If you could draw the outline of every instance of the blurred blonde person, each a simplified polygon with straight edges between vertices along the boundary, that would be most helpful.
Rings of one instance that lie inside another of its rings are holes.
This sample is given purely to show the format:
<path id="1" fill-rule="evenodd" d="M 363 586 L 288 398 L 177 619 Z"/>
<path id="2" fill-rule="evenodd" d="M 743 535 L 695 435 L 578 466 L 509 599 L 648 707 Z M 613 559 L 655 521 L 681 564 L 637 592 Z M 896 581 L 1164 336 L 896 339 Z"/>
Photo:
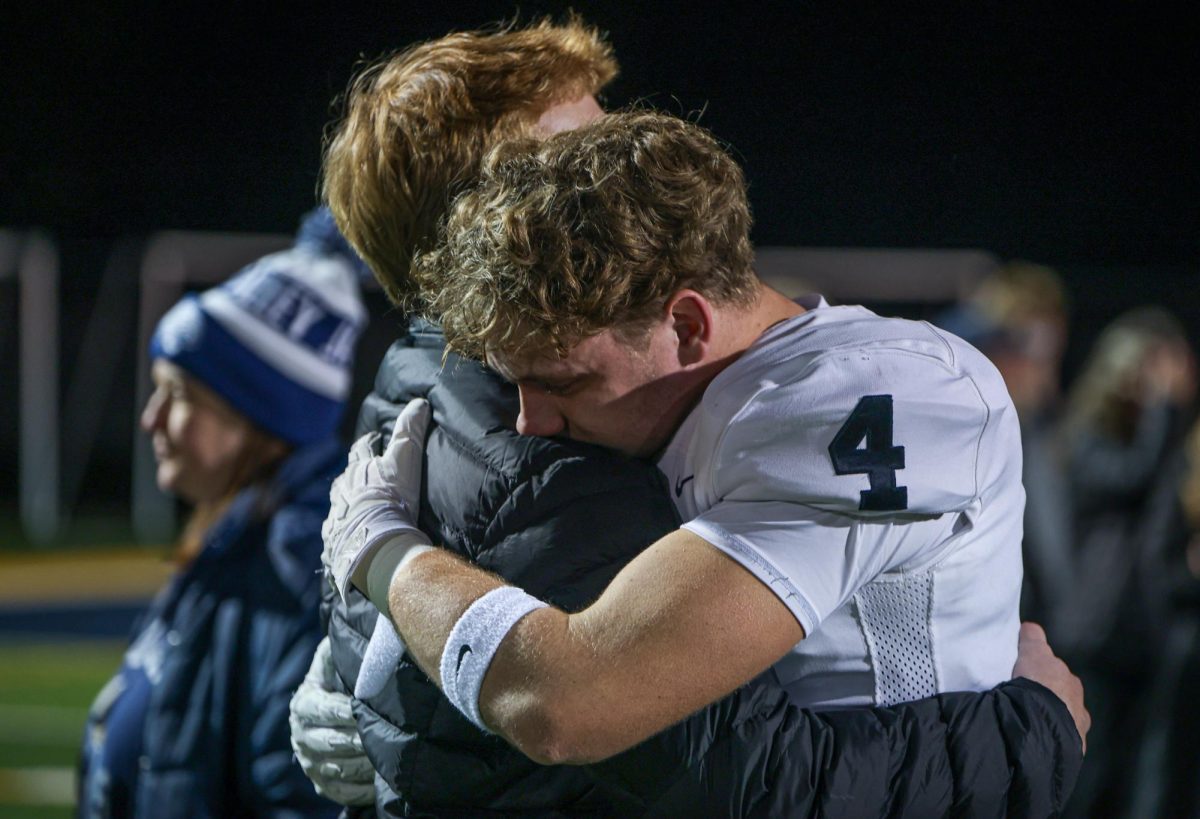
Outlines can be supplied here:
<path id="1" fill-rule="evenodd" d="M 1178 492 L 1177 475 L 1168 465 L 1181 447 L 1196 388 L 1195 361 L 1180 323 L 1168 310 L 1144 306 L 1121 315 L 1102 332 L 1068 398 L 1064 435 L 1074 513 L 1076 578 L 1072 604 L 1062 625 L 1063 647 L 1084 681 L 1095 718 L 1096 742 L 1081 772 L 1070 816 L 1127 816 L 1134 760 L 1144 734 L 1156 669 L 1163 653 L 1167 619 L 1168 581 L 1163 571 L 1166 543 L 1155 497 Z"/>

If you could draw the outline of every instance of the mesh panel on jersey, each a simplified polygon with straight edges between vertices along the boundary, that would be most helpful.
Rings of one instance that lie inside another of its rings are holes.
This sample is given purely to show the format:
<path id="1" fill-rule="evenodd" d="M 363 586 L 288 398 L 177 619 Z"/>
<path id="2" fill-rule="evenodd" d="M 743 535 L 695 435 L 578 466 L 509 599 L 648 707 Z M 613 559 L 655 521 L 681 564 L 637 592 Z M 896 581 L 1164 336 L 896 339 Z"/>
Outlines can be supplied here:
<path id="1" fill-rule="evenodd" d="M 930 631 L 932 574 L 920 572 L 895 581 L 875 581 L 861 588 L 855 595 L 860 624 L 866 641 L 875 680 L 875 703 L 881 706 L 925 698 L 937 692 Z"/>

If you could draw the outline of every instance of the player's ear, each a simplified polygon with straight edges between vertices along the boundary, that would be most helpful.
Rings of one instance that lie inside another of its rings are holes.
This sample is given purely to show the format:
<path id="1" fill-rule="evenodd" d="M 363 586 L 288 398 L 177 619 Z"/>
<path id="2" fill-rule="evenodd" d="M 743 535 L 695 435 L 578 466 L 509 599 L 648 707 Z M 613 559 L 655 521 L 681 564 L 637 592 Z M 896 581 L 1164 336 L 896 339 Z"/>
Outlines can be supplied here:
<path id="1" fill-rule="evenodd" d="M 711 306 L 704 296 L 692 290 L 684 289 L 674 294 L 667 303 L 666 309 L 677 343 L 677 347 L 680 365 L 686 366 L 701 363 L 706 360 L 712 338 L 713 326 L 713 315 Z"/>

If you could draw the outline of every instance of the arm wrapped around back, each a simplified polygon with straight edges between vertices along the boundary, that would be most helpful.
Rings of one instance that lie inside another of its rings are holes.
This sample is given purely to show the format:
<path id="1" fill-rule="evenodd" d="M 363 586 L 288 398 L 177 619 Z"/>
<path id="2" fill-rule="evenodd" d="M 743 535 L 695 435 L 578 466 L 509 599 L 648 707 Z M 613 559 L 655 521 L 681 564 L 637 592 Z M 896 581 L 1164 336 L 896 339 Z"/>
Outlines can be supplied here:
<path id="1" fill-rule="evenodd" d="M 585 768 L 538 766 L 501 740 L 472 726 L 406 656 L 381 691 L 352 704 L 365 749 L 376 770 L 377 808 L 384 815 L 525 813 L 530 815 L 863 816 L 865 805 L 882 815 L 1036 816 L 1054 813 L 1068 795 L 1080 762 L 1079 740 L 1067 709 L 1052 693 L 1029 681 L 1012 682 L 984 695 L 950 694 L 895 708 L 816 713 L 792 707 L 768 674 L 649 741 L 606 762 Z M 433 328 L 419 327 L 390 349 L 359 419 L 359 434 L 376 429 L 387 437 L 398 410 L 412 397 L 427 396 L 434 409 L 419 524 L 434 540 L 544 600 L 569 611 L 586 607 L 639 550 L 680 524 L 662 476 L 652 465 L 583 444 L 518 436 L 513 430 L 517 408 L 515 389 L 476 363 L 451 356 L 442 367 L 442 338 Z M 346 691 L 352 691 L 378 613 L 371 603 L 353 589 L 346 603 L 327 591 L 325 601 L 335 669 Z"/>

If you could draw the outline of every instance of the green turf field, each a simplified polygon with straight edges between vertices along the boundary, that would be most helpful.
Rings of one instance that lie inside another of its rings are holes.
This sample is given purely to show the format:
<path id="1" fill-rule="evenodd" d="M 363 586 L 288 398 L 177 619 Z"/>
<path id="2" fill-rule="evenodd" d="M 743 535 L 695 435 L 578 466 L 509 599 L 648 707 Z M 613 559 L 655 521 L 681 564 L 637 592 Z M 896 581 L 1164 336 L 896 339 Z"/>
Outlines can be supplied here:
<path id="1" fill-rule="evenodd" d="M 0 815 L 8 819 L 71 817 L 74 798 L 74 770 L 88 706 L 97 692 L 117 668 L 125 645 L 121 642 L 0 642 Z"/>

